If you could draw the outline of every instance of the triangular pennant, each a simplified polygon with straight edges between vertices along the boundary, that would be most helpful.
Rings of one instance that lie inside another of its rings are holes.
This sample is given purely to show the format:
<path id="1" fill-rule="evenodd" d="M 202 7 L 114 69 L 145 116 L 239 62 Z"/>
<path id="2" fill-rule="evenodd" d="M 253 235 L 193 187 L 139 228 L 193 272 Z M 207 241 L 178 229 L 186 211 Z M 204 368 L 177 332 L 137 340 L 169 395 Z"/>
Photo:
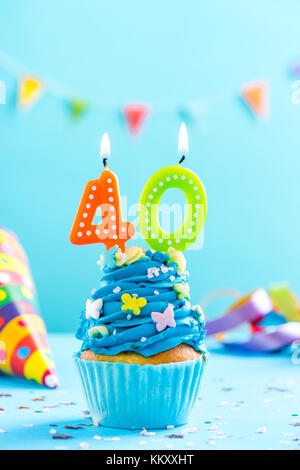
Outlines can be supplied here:
<path id="1" fill-rule="evenodd" d="M 74 98 L 75 99 L 70 99 L 69 104 L 68 102 L 71 113 L 71 115 L 74 120 L 78 119 L 87 109 L 89 106 L 87 102 L 83 100 Z"/>
<path id="2" fill-rule="evenodd" d="M 43 86 L 42 82 L 38 79 L 29 76 L 22 78 L 19 84 L 18 99 L 18 105 L 20 108 L 27 109 L 31 108 L 34 104 L 41 96 L 43 90 Z"/>
<path id="3" fill-rule="evenodd" d="M 248 107 L 253 113 L 256 117 L 261 118 L 266 117 L 268 113 L 268 97 L 267 99 L 268 89 L 266 83 L 262 82 L 252 82 L 243 86 L 241 90 L 241 96 L 243 100 Z"/>
<path id="4" fill-rule="evenodd" d="M 126 120 L 130 133 L 135 134 L 139 132 L 146 117 L 149 112 L 149 110 L 147 106 L 143 104 L 133 104 L 125 106 L 123 112 Z"/>
<path id="5" fill-rule="evenodd" d="M 293 75 L 296 77 L 300 78 L 300 62 L 297 62 L 297 63 L 293 65 L 292 70 L 291 70 Z"/>

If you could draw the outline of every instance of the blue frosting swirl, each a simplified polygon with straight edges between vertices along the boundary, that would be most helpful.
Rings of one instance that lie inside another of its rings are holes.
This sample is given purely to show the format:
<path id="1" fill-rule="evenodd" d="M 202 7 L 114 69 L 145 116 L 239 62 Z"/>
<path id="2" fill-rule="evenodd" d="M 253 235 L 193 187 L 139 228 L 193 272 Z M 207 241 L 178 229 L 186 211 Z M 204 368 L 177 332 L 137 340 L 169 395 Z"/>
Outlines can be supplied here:
<path id="1" fill-rule="evenodd" d="M 99 318 L 86 317 L 86 311 L 82 310 L 80 326 L 76 334 L 77 338 L 83 341 L 81 350 L 91 349 L 95 354 L 114 355 L 126 351 L 134 351 L 146 357 L 168 350 L 182 343 L 189 344 L 196 350 L 205 352 L 203 341 L 205 334 L 203 317 L 196 308 L 192 306 L 188 299 L 180 296 L 173 286 L 187 282 L 189 274 L 179 270 L 176 262 L 169 261 L 169 255 L 159 252 L 146 251 L 145 256 L 132 264 L 118 267 L 112 261 L 115 251 L 111 250 L 105 260 L 104 273 L 99 288 L 92 294 L 92 300 L 102 299 L 103 303 L 101 309 Z M 171 304 L 173 308 L 176 326 L 167 326 L 162 331 L 158 331 L 157 326 L 151 315 L 153 311 L 162 313 Z M 141 308 L 139 314 L 135 314 L 130 310 L 121 309 L 124 304 L 121 297 L 126 293 L 138 299 L 143 297 L 148 302 Z M 93 327 L 101 327 L 107 334 L 91 337 L 89 333 Z M 151 275 L 151 268 L 155 268 L 155 275 Z"/>

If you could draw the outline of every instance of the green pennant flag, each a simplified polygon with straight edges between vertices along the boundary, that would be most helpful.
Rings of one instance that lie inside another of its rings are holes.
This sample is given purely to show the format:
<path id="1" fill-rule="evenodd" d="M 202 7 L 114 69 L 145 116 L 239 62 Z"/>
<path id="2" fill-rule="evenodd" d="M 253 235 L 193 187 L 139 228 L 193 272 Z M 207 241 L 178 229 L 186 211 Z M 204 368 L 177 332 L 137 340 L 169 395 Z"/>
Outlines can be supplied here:
<path id="1" fill-rule="evenodd" d="M 71 99 L 68 104 L 70 109 L 72 118 L 75 120 L 76 120 L 88 109 L 89 105 L 86 101 L 80 99 L 74 98 L 75 99 Z"/>

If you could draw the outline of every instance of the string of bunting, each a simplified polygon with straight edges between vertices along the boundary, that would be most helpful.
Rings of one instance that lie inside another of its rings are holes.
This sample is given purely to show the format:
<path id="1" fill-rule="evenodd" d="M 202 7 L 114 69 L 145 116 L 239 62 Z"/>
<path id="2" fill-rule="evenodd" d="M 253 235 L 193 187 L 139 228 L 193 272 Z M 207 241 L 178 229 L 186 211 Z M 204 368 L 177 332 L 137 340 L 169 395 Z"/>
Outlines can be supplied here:
<path id="1" fill-rule="evenodd" d="M 16 78 L 18 82 L 17 101 L 17 109 L 24 111 L 30 111 L 43 96 L 46 92 L 66 102 L 72 119 L 77 120 L 92 108 L 101 111 L 115 112 L 122 115 L 130 135 L 139 135 L 146 120 L 151 114 L 170 113 L 176 113 L 182 119 L 190 124 L 201 121 L 203 113 L 215 106 L 232 95 L 238 98 L 258 121 L 267 118 L 269 114 L 269 85 L 264 80 L 252 81 L 241 85 L 240 89 L 221 93 L 210 100 L 205 99 L 191 100 L 179 105 L 174 103 L 161 102 L 157 104 L 141 103 L 133 103 L 123 104 L 102 100 L 98 102 L 89 100 L 65 85 L 46 77 L 40 77 L 32 73 L 19 62 L 0 51 L 0 69 L 5 70 Z M 300 75 L 300 64 L 296 64 L 291 71 L 295 76 Z"/>

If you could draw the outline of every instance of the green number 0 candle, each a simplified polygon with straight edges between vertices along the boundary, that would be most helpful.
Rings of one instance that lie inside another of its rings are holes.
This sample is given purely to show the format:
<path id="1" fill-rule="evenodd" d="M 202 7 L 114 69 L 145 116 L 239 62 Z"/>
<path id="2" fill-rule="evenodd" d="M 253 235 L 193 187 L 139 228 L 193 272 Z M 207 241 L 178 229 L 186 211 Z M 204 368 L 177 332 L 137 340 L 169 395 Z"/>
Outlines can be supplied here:
<path id="1" fill-rule="evenodd" d="M 166 252 L 170 246 L 177 250 L 184 251 L 188 248 L 196 241 L 204 226 L 206 215 L 206 206 L 207 206 L 205 189 L 201 181 L 195 173 L 188 169 L 177 166 L 168 166 L 158 171 L 151 176 L 142 192 L 139 203 L 139 211 L 138 218 L 141 235 L 151 248 L 157 251 L 161 251 Z M 187 203 L 185 209 L 185 215 L 183 223 L 177 231 L 172 233 L 165 232 L 160 225 L 159 220 L 159 205 L 162 197 L 166 190 L 171 188 L 176 188 L 183 191 L 185 195 Z"/>

